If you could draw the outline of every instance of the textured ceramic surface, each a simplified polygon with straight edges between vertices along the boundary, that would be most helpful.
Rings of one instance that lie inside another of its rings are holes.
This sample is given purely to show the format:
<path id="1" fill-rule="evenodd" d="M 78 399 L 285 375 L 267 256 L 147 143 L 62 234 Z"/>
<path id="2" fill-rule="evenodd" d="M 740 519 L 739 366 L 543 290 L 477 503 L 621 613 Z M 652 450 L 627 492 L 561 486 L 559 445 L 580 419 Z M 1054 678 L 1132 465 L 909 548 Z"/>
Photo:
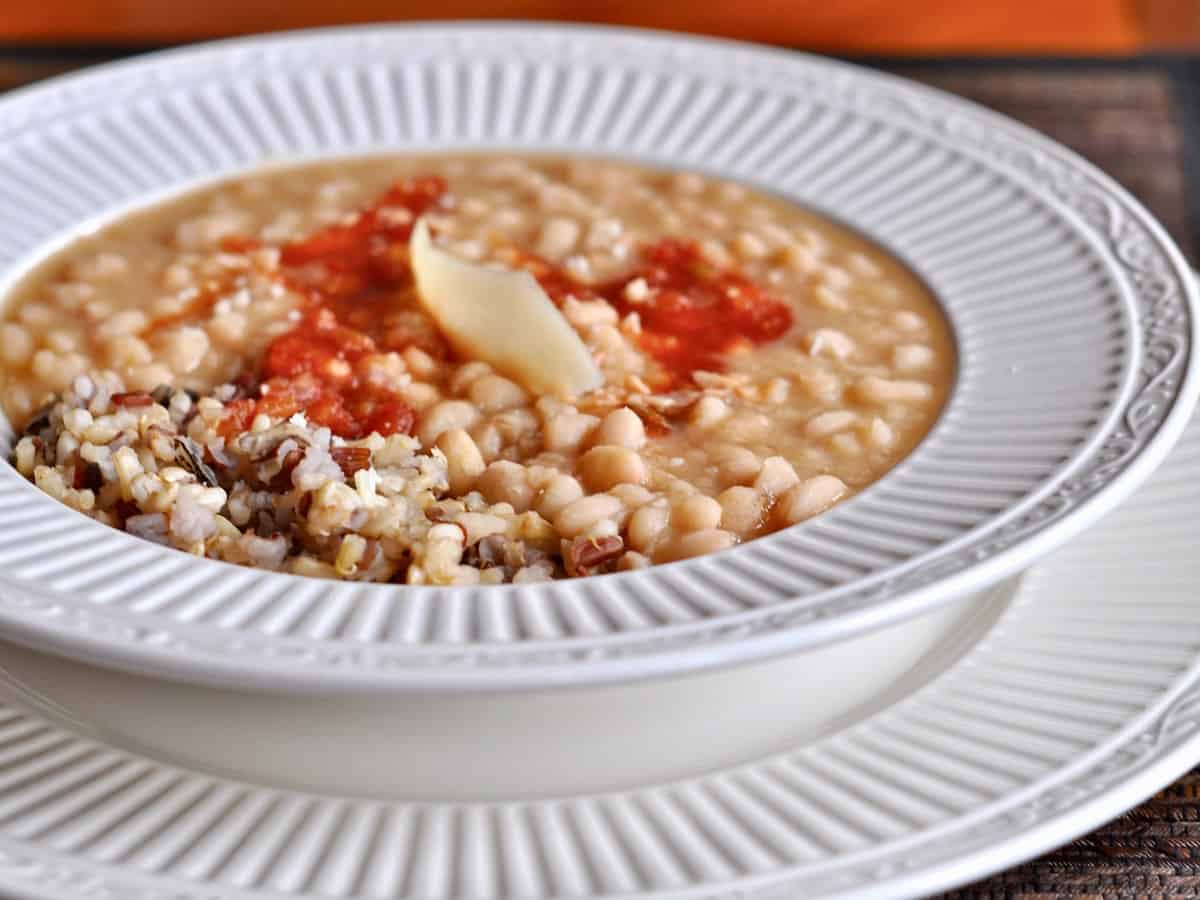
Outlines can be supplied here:
<path id="1" fill-rule="evenodd" d="M 1133 199 L 1077 157 L 1021 126 L 939 93 L 828 61 L 741 45 L 601 29 L 467 25 L 368 29 L 280 36 L 179 51 L 68 77 L 0 101 L 0 265 L 10 279 L 51 247 L 131 205 L 270 160 L 398 150 L 496 146 L 600 154 L 701 170 L 758 185 L 827 212 L 879 241 L 908 261 L 943 300 L 957 337 L 962 364 L 953 398 L 931 436 L 885 479 L 822 517 L 727 552 L 641 572 L 550 585 L 465 589 L 348 585 L 238 569 L 137 541 L 61 508 L 0 464 L 0 627 L 8 637 L 115 665 L 200 679 L 333 688 L 502 688 L 623 679 L 724 664 L 827 642 L 919 611 L 1014 572 L 1112 508 L 1163 457 L 1195 397 L 1193 289 L 1172 243 Z"/>
<path id="2" fill-rule="evenodd" d="M 977 878 L 1057 845 L 1116 815 L 1194 764 L 1200 748 L 1200 621 L 1195 614 L 1195 586 L 1200 577 L 1193 527 L 1200 500 L 1199 427 L 1141 493 L 1111 517 L 1027 574 L 1010 605 L 941 676 L 914 686 L 901 677 L 906 693 L 846 726 L 757 758 L 736 759 L 707 773 L 650 774 L 634 787 L 604 792 L 562 790 L 538 799 L 518 796 L 486 802 L 386 799 L 229 779 L 199 766 L 172 765 L 116 745 L 83 702 L 59 711 L 32 700 L 9 678 L 0 690 L 0 892 L 49 900 L 324 900 L 328 898 L 713 900 L 916 896 Z M 298 718 L 279 740 L 294 751 L 321 722 Z M 47 669 L 42 693 L 64 696 Z M 808 684 L 797 685 L 797 716 L 805 710 Z"/>
<path id="3" fill-rule="evenodd" d="M 619 685 L 518 692 L 442 694 L 433 702 L 423 694 L 313 695 L 219 688 L 141 676 L 72 661 L 9 644 L 0 644 L 0 668 L 75 721 L 100 724 L 92 735 L 166 762 L 272 786 L 359 797 L 447 802 L 496 801 L 620 791 L 659 781 L 691 777 L 773 754 L 853 724 L 936 678 L 991 627 L 1012 596 L 1014 585 L 1006 581 L 968 602 L 948 604 L 922 616 L 828 645 L 728 669 Z M 796 691 L 803 684 L 822 684 L 821 691 Z"/>

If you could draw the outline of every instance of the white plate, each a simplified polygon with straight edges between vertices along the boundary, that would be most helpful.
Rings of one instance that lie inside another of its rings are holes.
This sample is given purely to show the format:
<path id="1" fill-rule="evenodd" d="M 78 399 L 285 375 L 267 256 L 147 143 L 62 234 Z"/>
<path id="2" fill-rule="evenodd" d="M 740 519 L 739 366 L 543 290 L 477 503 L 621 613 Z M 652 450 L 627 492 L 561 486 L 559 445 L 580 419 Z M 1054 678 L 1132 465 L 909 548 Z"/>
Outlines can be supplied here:
<path id="1" fill-rule="evenodd" d="M 125 668 L 216 682 L 314 689 L 507 689 L 626 680 L 740 662 L 831 641 L 918 613 L 1019 570 L 1114 506 L 1162 459 L 1195 399 L 1193 290 L 1178 253 L 1147 213 L 1112 181 L 1060 146 L 1004 118 L 938 92 L 832 62 L 761 48 L 651 33 L 541 26 L 440 25 L 303 33 L 181 50 L 62 79 L 0 99 L 0 264 L 10 280 L 49 249 L 131 205 L 276 158 L 466 146 L 601 153 L 743 179 L 825 211 L 876 239 L 907 260 L 943 299 L 959 345 L 961 366 L 951 403 L 930 437 L 886 478 L 822 517 L 723 553 L 639 572 L 545 585 L 458 589 L 339 584 L 230 567 L 136 540 L 56 505 L 0 463 L 0 629 L 13 639 Z"/>
<path id="2" fill-rule="evenodd" d="M 786 682 L 795 706 L 798 737 L 715 764 L 702 753 L 685 762 L 677 745 L 712 740 L 730 751 L 743 717 L 714 714 L 707 729 L 658 738 L 641 752 L 641 769 L 612 754 L 606 789 L 551 754 L 560 738 L 546 725 L 547 747 L 478 747 L 472 762 L 453 747 L 429 775 L 445 783 L 504 754 L 556 769 L 562 783 L 543 782 L 481 801 L 468 789 L 441 787 L 422 799 L 404 770 L 413 761 L 382 697 L 374 711 L 332 716 L 345 698 L 256 697 L 163 683 L 38 657 L 26 651 L 0 650 L 4 665 L 49 700 L 42 702 L 10 675 L 0 707 L 0 890 L 40 900 L 282 900 L 323 900 L 334 897 L 469 900 L 620 897 L 630 900 L 782 900 L 836 896 L 905 897 L 958 885 L 1023 861 L 1119 814 L 1193 765 L 1200 754 L 1200 620 L 1195 613 L 1200 564 L 1193 533 L 1200 504 L 1200 426 L 1196 426 L 1151 483 L 1105 522 L 1027 574 L 1011 602 L 994 596 L 988 612 L 894 625 L 893 642 L 958 634 L 967 651 L 914 669 L 839 711 L 810 701 L 845 662 L 839 646 L 809 652 L 809 679 Z M 582 699 L 578 717 L 607 713 L 617 729 L 672 713 L 663 700 L 696 707 L 721 679 L 747 677 L 742 670 L 697 676 L 653 697 L 654 686 L 621 686 Z M 395 777 L 381 775 L 373 788 L 356 773 L 365 735 L 381 724 L 393 745 Z M 275 743 L 242 741 L 240 731 L 272 728 Z M 648 768 L 661 751 L 680 767 L 669 773 Z M 193 711 L 207 727 L 172 736 Z M 859 672 L 872 673 L 872 655 L 859 653 Z M 159 748 L 153 754 L 128 748 L 145 740 Z M 342 753 L 326 731 L 347 737 Z M 190 755 L 187 765 L 160 759 Z M 605 741 L 593 720 L 591 740 Z M 520 704 L 530 697 L 490 698 Z M 753 725 L 756 740 L 771 729 Z"/>

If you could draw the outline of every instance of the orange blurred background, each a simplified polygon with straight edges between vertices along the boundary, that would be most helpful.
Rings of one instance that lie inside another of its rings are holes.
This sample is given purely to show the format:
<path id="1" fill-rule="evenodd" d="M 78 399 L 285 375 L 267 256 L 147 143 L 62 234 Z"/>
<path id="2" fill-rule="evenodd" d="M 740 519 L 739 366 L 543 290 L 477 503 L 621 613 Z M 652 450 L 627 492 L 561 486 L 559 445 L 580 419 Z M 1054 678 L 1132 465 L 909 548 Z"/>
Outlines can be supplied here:
<path id="1" fill-rule="evenodd" d="M 736 3 L 699 3 L 693 0 L 444 0 L 434 4 L 414 0 L 43 0 L 6 0 L 0 15 L 0 43 L 146 43 L 176 42 L 243 33 L 356 22 L 459 18 L 524 18 L 617 23 L 716 34 L 812 49 L 854 53 L 1022 53 L 1103 54 L 1197 46 L 1200 35 L 1200 0 L 851 0 L 740 0 Z"/>

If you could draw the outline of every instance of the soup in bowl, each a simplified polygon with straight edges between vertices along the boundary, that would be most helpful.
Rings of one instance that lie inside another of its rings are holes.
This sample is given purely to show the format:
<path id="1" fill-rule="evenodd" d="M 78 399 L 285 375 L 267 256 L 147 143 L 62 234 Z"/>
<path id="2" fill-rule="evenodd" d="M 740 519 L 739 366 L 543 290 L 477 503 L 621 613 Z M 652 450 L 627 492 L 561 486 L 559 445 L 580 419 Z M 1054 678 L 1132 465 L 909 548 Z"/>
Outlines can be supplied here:
<path id="1" fill-rule="evenodd" d="M 953 342 L 937 302 L 912 272 L 871 242 L 811 212 L 732 182 L 593 159 L 481 155 L 374 158 L 263 171 L 212 186 L 117 221 L 58 252 L 17 285 L 0 320 L 0 403 L 19 434 L 12 459 L 19 472 L 66 505 L 132 535 L 202 556 L 302 575 L 412 584 L 526 583 L 641 568 L 716 551 L 808 519 L 879 479 L 924 437 L 943 408 L 955 368 Z"/>

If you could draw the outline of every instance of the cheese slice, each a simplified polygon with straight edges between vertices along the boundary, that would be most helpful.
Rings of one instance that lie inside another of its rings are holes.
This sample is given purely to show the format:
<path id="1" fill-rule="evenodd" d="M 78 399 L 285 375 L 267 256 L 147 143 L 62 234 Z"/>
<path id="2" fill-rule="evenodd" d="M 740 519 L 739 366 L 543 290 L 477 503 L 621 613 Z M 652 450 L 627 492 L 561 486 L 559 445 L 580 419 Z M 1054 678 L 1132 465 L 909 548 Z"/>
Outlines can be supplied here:
<path id="1" fill-rule="evenodd" d="M 604 379 L 587 348 L 531 274 L 522 270 L 500 270 L 465 261 L 434 245 L 425 219 L 418 220 L 411 236 L 410 255 L 420 301 L 458 353 L 466 358 L 485 361 L 499 372 L 515 380 L 536 395 L 549 394 L 570 398 L 600 387 Z"/>

